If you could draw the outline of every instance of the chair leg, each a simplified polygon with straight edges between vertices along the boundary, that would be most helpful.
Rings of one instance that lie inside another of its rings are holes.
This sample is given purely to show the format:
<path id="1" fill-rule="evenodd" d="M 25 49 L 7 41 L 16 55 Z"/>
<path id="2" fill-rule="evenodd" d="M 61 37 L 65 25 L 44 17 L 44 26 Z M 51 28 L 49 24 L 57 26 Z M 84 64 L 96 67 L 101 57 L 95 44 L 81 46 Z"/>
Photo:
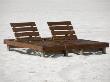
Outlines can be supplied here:
<path id="1" fill-rule="evenodd" d="M 81 55 L 83 55 L 83 49 L 81 49 L 79 53 Z"/>
<path id="2" fill-rule="evenodd" d="M 41 57 L 45 57 L 45 54 L 47 53 L 43 52 L 41 53 Z"/>
<path id="3" fill-rule="evenodd" d="M 106 54 L 106 48 L 102 48 L 102 54 Z"/>
<path id="4" fill-rule="evenodd" d="M 68 56 L 68 51 L 66 50 L 63 51 L 64 55 L 64 56 Z"/>
<path id="5" fill-rule="evenodd" d="M 14 50 L 13 49 L 13 48 L 17 48 L 17 47 L 9 45 L 7 45 L 7 49 L 10 51 Z"/>
<path id="6" fill-rule="evenodd" d="M 7 50 L 10 51 L 11 51 L 11 48 L 8 44 L 7 46 Z"/>
<path id="7" fill-rule="evenodd" d="M 41 57 L 44 57 L 44 54 L 42 54 Z"/>

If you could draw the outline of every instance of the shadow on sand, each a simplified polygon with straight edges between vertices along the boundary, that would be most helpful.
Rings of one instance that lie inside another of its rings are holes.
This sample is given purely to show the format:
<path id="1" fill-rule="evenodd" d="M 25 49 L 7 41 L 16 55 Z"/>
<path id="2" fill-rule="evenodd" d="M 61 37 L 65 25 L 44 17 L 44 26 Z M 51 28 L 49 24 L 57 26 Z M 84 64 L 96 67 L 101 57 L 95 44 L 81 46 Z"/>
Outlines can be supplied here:
<path id="1" fill-rule="evenodd" d="M 31 49 L 24 49 L 18 50 L 20 49 L 13 49 L 15 48 L 11 49 L 10 51 L 14 51 L 19 53 L 22 54 L 36 56 L 42 56 L 43 54 L 43 57 L 49 57 L 53 58 L 64 57 L 72 57 L 72 55 L 64 56 L 64 54 L 60 54 L 48 53 L 36 52 Z M 96 55 L 102 55 L 102 52 L 85 52 L 83 55 L 85 56 Z M 77 53 L 73 53 L 73 55 L 80 55 Z"/>

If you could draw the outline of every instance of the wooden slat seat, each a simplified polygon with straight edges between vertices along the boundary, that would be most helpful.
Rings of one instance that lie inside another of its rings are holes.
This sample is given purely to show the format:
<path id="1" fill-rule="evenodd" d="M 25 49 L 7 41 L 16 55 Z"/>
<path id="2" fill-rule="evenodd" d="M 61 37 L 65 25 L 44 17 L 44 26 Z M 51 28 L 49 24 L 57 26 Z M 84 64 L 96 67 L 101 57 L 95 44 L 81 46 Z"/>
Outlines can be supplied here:
<path id="1" fill-rule="evenodd" d="M 5 38 L 4 43 L 8 45 L 12 48 L 28 48 L 32 49 L 36 51 L 45 52 L 52 52 L 50 53 L 56 52 L 54 53 L 59 52 L 65 51 L 65 49 L 64 45 L 62 45 L 59 43 L 51 40 L 49 41 L 35 41 L 27 42 L 23 42 L 13 39 L 6 39 Z"/>
<path id="2" fill-rule="evenodd" d="M 32 27 L 34 28 L 30 27 L 23 27 L 21 28 L 12 28 L 13 30 L 13 32 L 17 32 L 26 31 L 37 31 L 37 27 Z"/>
<path id="3" fill-rule="evenodd" d="M 94 41 L 81 39 L 78 39 L 76 35 L 72 25 L 70 21 L 61 21 L 59 22 L 47 22 L 48 25 L 51 31 L 53 40 L 60 40 L 63 45 L 65 45 L 66 49 L 68 50 L 73 49 L 80 50 L 80 54 L 83 54 L 84 50 L 89 50 L 87 49 L 92 50 L 96 50 L 94 49 L 99 50 L 103 51 L 102 52 L 102 53 L 106 53 L 106 47 L 109 47 L 109 43 L 105 42 Z M 64 36 L 61 36 L 62 35 Z"/>
<path id="4" fill-rule="evenodd" d="M 109 44 L 105 42 L 101 42 L 95 41 L 86 40 L 78 39 L 80 40 L 73 41 L 71 40 L 63 42 L 68 46 L 70 46 L 74 48 L 79 49 L 83 48 L 84 49 L 89 49 L 87 48 L 91 49 L 98 48 L 109 47 Z"/>
<path id="5" fill-rule="evenodd" d="M 109 43 L 105 42 L 94 41 L 88 40 L 78 39 L 76 35 L 74 29 L 73 31 L 73 27 L 70 21 L 64 21 L 60 22 L 48 22 L 48 24 L 52 34 L 52 39 L 50 38 L 41 38 L 40 36 L 37 28 L 35 22 L 31 22 L 17 23 L 10 23 L 11 26 L 15 35 L 15 39 L 5 39 L 4 42 L 6 44 L 10 51 L 10 48 L 29 48 L 35 50 L 33 51 L 47 52 L 58 53 L 56 52 L 60 53 L 58 52 L 64 53 L 64 56 L 67 56 L 67 53 L 73 50 L 73 49 L 75 50 L 79 50 L 80 54 L 83 54 L 83 52 L 88 50 L 94 51 L 92 50 L 102 51 L 102 53 L 106 53 L 106 47 L 109 47 Z"/>
<path id="6" fill-rule="evenodd" d="M 38 46 L 40 45 L 36 46 L 29 42 L 36 41 L 38 42 L 39 40 L 39 44 L 41 40 L 42 41 L 41 37 L 40 36 L 37 28 L 35 22 L 23 22 L 19 23 L 10 23 L 10 24 L 15 35 L 15 39 L 6 39 L 5 38 L 4 43 L 8 45 L 6 46 L 10 49 L 9 50 L 12 48 L 29 48 L 40 51 L 42 50 L 42 46 Z"/>
<path id="7" fill-rule="evenodd" d="M 4 41 L 5 45 L 6 43 L 9 50 L 12 48 L 29 48 L 35 51 L 46 52 L 50 52 L 48 53 L 52 52 L 51 53 L 55 52 L 56 54 L 56 52 L 60 53 L 58 52 L 65 53 L 61 51 L 65 51 L 65 46 L 60 44 L 61 43 L 51 40 L 51 38 L 41 38 L 40 36 L 37 28 L 35 22 L 25 22 L 23 23 L 10 23 L 10 24 L 15 35 L 15 39 L 5 39 Z"/>

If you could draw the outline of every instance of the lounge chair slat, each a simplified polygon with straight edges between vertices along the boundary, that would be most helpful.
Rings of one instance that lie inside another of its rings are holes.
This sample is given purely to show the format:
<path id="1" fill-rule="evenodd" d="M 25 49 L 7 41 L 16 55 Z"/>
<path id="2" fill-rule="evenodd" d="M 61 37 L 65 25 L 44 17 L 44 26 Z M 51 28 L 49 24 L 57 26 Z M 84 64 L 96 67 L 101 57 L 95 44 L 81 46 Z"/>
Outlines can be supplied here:
<path id="1" fill-rule="evenodd" d="M 23 23 L 10 23 L 11 27 L 15 27 L 28 26 L 36 26 L 35 22 L 25 22 Z"/>
<path id="2" fill-rule="evenodd" d="M 53 36 L 54 39 L 54 35 L 56 40 L 57 38 L 56 39 L 57 36 L 55 35 L 64 35 L 68 36 L 69 35 L 73 35 L 74 34 L 76 36 L 71 37 L 74 39 L 77 39 L 77 37 L 75 34 L 75 30 L 74 32 L 73 27 L 70 21 L 62 21 L 58 22 L 47 22 Z M 61 39 L 63 39 L 62 37 Z M 59 30 L 59 31 L 58 32 L 58 30 Z M 62 31 L 61 32 L 61 30 L 62 30 Z M 65 31 L 64 32 L 64 30 L 65 30 Z M 58 38 L 59 40 L 59 37 Z"/>
<path id="3" fill-rule="evenodd" d="M 16 38 L 17 37 L 24 36 L 39 36 L 39 33 L 37 32 L 24 32 L 20 33 L 15 33 Z"/>
<path id="4" fill-rule="evenodd" d="M 75 34 L 75 32 L 73 31 L 51 31 L 53 35 L 66 35 L 71 34 Z"/>
<path id="5" fill-rule="evenodd" d="M 56 40 L 77 40 L 77 36 L 76 35 L 72 35 L 70 36 L 66 36 L 68 37 L 62 36 L 53 36 L 53 39 Z"/>
<path id="6" fill-rule="evenodd" d="M 24 31 L 38 31 L 37 27 L 25 27 L 21 28 L 12 28 L 13 30 L 13 32 L 17 32 Z"/>
<path id="7" fill-rule="evenodd" d="M 68 30 L 72 30 L 74 28 L 71 26 L 52 26 L 51 25 L 50 30 L 66 30 L 64 29 Z"/>
<path id="8" fill-rule="evenodd" d="M 16 39 L 22 41 L 22 40 L 25 41 L 23 40 L 28 41 L 35 40 L 35 38 L 30 38 L 34 36 L 34 37 L 38 37 L 39 35 L 38 29 L 37 28 L 35 22 L 25 22 L 21 23 L 10 23 L 10 24 L 13 28 L 12 27 L 13 31 L 14 33 L 15 31 L 15 35 Z"/>
<path id="9" fill-rule="evenodd" d="M 48 24 L 48 26 L 57 25 L 71 25 L 71 22 L 69 21 L 63 21 L 59 22 L 47 22 Z"/>
<path id="10" fill-rule="evenodd" d="M 18 41 L 37 41 L 35 40 L 39 41 L 37 40 L 42 40 L 41 37 L 27 37 L 25 38 L 17 38 Z"/>

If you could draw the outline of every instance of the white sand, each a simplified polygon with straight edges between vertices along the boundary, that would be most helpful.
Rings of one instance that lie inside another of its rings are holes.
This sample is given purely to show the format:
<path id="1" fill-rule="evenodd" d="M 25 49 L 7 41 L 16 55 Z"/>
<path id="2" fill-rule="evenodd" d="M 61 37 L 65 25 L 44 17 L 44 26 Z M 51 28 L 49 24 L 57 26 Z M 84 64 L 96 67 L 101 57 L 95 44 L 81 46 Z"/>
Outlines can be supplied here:
<path id="1" fill-rule="evenodd" d="M 0 16 L 0 54 L 0 82 L 46 82 L 46 80 L 49 82 L 110 82 L 110 51 L 109 47 L 107 50 L 107 54 L 97 55 L 95 54 L 86 56 L 82 55 L 77 55 L 73 53 L 69 53 L 69 57 L 57 56 L 53 58 L 49 57 L 50 58 L 45 58 L 26 54 L 22 54 L 16 51 L 8 51 L 6 47 L 7 46 L 3 44 L 3 40 L 7 38 L 14 38 L 14 35 L 11 28 L 9 24 L 11 22 L 18 22 L 35 21 L 38 27 L 41 36 L 43 37 L 47 37 L 51 36 L 51 34 L 48 27 L 46 23 L 48 21 L 55 21 L 68 20 L 72 21 L 75 30 L 78 37 L 79 38 L 109 42 L 110 44 L 110 21 L 110 1 L 108 0 L 1 0 L 0 3 L 0 11 L 1 9 Z M 25 50 L 20 49 L 16 49 L 16 50 L 25 52 Z"/>

